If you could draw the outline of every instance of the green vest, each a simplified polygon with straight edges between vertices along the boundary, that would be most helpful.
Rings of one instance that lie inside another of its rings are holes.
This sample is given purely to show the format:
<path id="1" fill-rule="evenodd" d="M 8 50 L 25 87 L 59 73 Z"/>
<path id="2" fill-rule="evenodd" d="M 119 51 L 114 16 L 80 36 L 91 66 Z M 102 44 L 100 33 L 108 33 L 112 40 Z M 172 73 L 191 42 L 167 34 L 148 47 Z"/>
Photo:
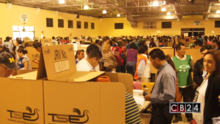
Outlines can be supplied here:
<path id="1" fill-rule="evenodd" d="M 191 75 L 192 69 L 191 57 L 190 55 L 186 55 L 186 60 L 181 60 L 176 57 L 178 56 L 176 56 L 172 58 L 176 69 L 177 69 L 177 73 L 178 79 L 179 87 L 183 86 L 187 86 L 192 84 L 192 79 Z"/>

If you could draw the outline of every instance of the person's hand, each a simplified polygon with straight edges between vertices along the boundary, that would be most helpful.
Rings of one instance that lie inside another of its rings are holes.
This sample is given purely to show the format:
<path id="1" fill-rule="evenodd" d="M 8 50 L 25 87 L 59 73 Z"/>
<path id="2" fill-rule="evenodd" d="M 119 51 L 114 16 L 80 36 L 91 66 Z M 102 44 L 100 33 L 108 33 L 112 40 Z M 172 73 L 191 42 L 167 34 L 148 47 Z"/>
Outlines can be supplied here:
<path id="1" fill-rule="evenodd" d="M 146 94 L 144 97 L 146 101 L 151 101 L 151 92 L 147 91 L 146 92 L 147 96 Z"/>

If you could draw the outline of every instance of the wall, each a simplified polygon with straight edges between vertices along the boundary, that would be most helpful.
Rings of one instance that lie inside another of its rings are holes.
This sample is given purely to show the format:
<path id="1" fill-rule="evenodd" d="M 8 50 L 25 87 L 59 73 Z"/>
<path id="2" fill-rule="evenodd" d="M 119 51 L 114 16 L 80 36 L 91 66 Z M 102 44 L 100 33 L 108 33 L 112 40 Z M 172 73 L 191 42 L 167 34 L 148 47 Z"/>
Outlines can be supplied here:
<path id="1" fill-rule="evenodd" d="M 59 12 L 58 15 L 55 15 L 55 11 L 43 10 L 41 9 L 39 13 L 36 12 L 36 8 L 32 8 L 13 5 L 9 11 L 7 8 L 7 4 L 0 3 L 0 37 L 3 37 L 4 40 L 6 36 L 12 36 L 13 32 L 12 30 L 12 26 L 23 26 L 23 22 L 21 22 L 21 14 L 28 14 L 28 22 L 24 25 L 29 26 L 35 26 L 35 36 L 39 38 L 44 30 L 44 36 L 48 37 L 57 36 L 63 36 L 61 37 L 69 36 L 70 32 L 74 36 L 78 36 L 82 35 L 94 37 L 101 35 L 102 36 L 108 35 L 109 36 L 133 35 L 157 35 L 157 31 L 160 30 L 161 33 L 158 35 L 180 35 L 181 31 L 181 28 L 205 28 L 205 35 L 212 35 L 212 30 L 216 34 L 220 34 L 220 30 L 218 28 L 214 28 L 214 21 L 216 21 L 212 19 L 208 20 L 203 20 L 203 16 L 183 16 L 183 19 L 181 21 L 173 20 L 157 20 L 157 29 L 143 29 L 143 22 L 138 22 L 138 28 L 132 28 L 130 24 L 126 18 L 103 18 L 100 23 L 99 18 L 93 18 L 82 16 L 78 19 L 74 14 L 70 14 L 64 13 Z M 161 21 L 172 21 L 172 29 L 161 29 Z M 53 18 L 54 24 L 53 28 L 46 27 L 46 18 Z M 114 23 L 124 23 L 124 29 L 114 29 Z M 58 28 L 58 19 L 64 19 L 64 28 Z M 201 25 L 195 27 L 192 22 L 196 20 L 201 20 Z M 68 20 L 73 20 L 74 28 L 68 28 Z M 76 29 L 76 21 L 82 21 L 81 29 Z M 84 23 L 85 21 L 89 22 L 89 29 L 84 29 Z M 95 22 L 95 29 L 91 29 L 91 22 Z"/>
<path id="2" fill-rule="evenodd" d="M 12 26 L 23 26 L 23 22 L 21 22 L 21 14 L 27 14 L 28 16 L 28 22 L 24 25 L 27 26 L 34 26 L 35 28 L 35 35 L 36 37 L 40 37 L 42 33 L 43 30 L 44 32 L 44 36 L 49 37 L 56 36 L 60 36 L 64 37 L 65 36 L 69 36 L 71 32 L 73 36 L 78 36 L 82 35 L 94 37 L 98 36 L 100 33 L 99 27 L 99 23 L 100 23 L 98 18 L 92 18 L 84 16 L 80 16 L 79 20 L 74 14 L 70 14 L 64 13 L 59 12 L 58 15 L 55 15 L 55 11 L 43 10 L 41 9 L 39 13 L 36 12 L 36 8 L 32 8 L 13 5 L 12 6 L 10 10 L 8 10 L 7 5 L 8 4 L 4 4 L 0 3 L 0 37 L 3 37 L 3 41 L 4 40 L 6 36 L 12 36 L 13 32 L 12 30 Z M 53 23 L 54 27 L 52 28 L 46 27 L 46 18 L 53 18 Z M 64 19 L 64 28 L 58 28 L 58 19 Z M 68 28 L 68 20 L 73 20 L 74 26 L 73 28 Z M 76 21 L 81 21 L 81 29 L 77 29 L 76 26 Z M 84 23 L 85 21 L 89 22 L 89 29 L 84 29 Z M 95 29 L 91 29 L 91 22 L 95 22 Z"/>
<path id="3" fill-rule="evenodd" d="M 126 18 L 108 18 L 102 19 L 102 21 L 100 24 L 101 29 L 100 35 L 102 36 L 109 35 L 113 36 L 130 35 L 157 35 L 157 31 L 160 30 L 160 34 L 158 35 L 180 35 L 181 33 L 181 28 L 205 28 L 205 35 L 212 35 L 212 31 L 214 31 L 216 36 L 216 34 L 220 34 L 220 29 L 214 27 L 215 21 L 214 19 L 207 20 L 203 20 L 203 17 L 201 16 L 184 16 L 181 21 L 173 20 L 160 20 L 156 21 L 157 23 L 157 29 L 143 29 L 143 22 L 138 22 L 138 27 L 136 28 L 132 28 L 130 24 L 127 20 Z M 169 22 L 172 21 L 172 28 L 170 29 L 162 29 L 161 26 L 161 22 L 165 22 L 165 21 Z M 124 23 L 124 29 L 114 29 L 114 23 Z M 201 21 L 201 25 L 197 26 L 193 25 L 193 22 L 197 20 L 199 20 Z"/>

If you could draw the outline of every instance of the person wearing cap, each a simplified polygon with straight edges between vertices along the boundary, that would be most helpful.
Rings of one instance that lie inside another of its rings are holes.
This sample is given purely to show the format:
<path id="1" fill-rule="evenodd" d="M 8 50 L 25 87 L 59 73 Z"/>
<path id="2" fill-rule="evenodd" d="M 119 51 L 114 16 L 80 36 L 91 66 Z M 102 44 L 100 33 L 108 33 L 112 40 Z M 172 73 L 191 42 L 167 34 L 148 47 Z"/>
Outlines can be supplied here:
<path id="1" fill-rule="evenodd" d="M 0 77 L 9 77 L 13 72 L 13 70 L 17 68 L 15 61 L 13 57 L 10 53 L 6 52 L 2 52 L 1 54 L 0 52 Z"/>

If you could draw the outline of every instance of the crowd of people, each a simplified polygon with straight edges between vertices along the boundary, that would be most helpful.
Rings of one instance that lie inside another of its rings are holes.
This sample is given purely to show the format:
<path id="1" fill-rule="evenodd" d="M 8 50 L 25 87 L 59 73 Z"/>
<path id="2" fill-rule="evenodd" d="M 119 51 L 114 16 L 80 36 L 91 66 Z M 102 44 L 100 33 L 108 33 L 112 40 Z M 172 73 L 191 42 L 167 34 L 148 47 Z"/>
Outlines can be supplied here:
<path id="1" fill-rule="evenodd" d="M 134 37 L 130 36 L 114 37 L 111 38 L 107 36 L 103 37 L 99 36 L 93 44 L 91 37 L 87 38 L 91 44 L 87 47 L 86 51 L 82 50 L 77 50 L 75 56 L 77 71 L 103 71 L 115 73 L 130 73 L 133 77 L 133 81 L 149 82 L 152 81 L 150 64 L 151 65 L 158 70 L 155 81 L 154 79 L 155 84 L 151 92 L 147 92 L 144 97 L 146 101 L 151 101 L 152 105 L 150 124 L 164 124 L 177 123 L 182 120 L 181 115 L 179 114 L 173 114 L 169 113 L 169 102 L 181 102 L 181 98 L 183 98 L 183 102 L 201 102 L 201 113 L 185 113 L 188 122 L 193 122 L 199 124 L 212 124 L 212 117 L 220 117 L 220 107 L 219 103 L 220 89 L 220 65 L 217 64 L 220 63 L 220 36 L 201 37 L 165 36 L 157 37 L 159 36 L 138 36 Z M 29 59 L 26 54 L 29 52 L 25 49 L 30 46 L 24 43 L 18 38 L 14 41 L 8 36 L 0 47 L 0 77 L 8 77 L 14 74 L 15 69 L 26 70 L 31 70 L 31 64 Z M 131 124 L 136 124 L 140 123 L 140 119 L 136 103 L 131 105 L 134 107 L 126 107 L 126 123 Z M 174 48 L 177 53 L 177 55 L 171 58 L 169 55 L 165 55 L 161 49 L 157 48 L 148 53 L 149 49 L 154 47 L 169 47 Z M 76 40 L 69 40 L 68 38 L 52 37 L 52 41 L 54 45 L 59 45 L 76 42 L 78 38 L 73 38 Z M 195 62 L 192 56 L 186 54 L 186 48 L 197 48 L 201 53 L 201 58 Z M 41 52 L 42 43 L 36 39 L 32 46 L 39 52 Z M 126 101 L 133 100 L 130 93 L 126 93 Z M 85 37 L 81 36 L 81 40 L 85 40 Z M 37 60 L 32 60 L 36 63 L 40 62 Z M 130 112 L 134 109 L 133 113 Z M 193 77 L 191 74 L 193 71 Z M 83 41 L 78 42 L 83 43 Z"/>

